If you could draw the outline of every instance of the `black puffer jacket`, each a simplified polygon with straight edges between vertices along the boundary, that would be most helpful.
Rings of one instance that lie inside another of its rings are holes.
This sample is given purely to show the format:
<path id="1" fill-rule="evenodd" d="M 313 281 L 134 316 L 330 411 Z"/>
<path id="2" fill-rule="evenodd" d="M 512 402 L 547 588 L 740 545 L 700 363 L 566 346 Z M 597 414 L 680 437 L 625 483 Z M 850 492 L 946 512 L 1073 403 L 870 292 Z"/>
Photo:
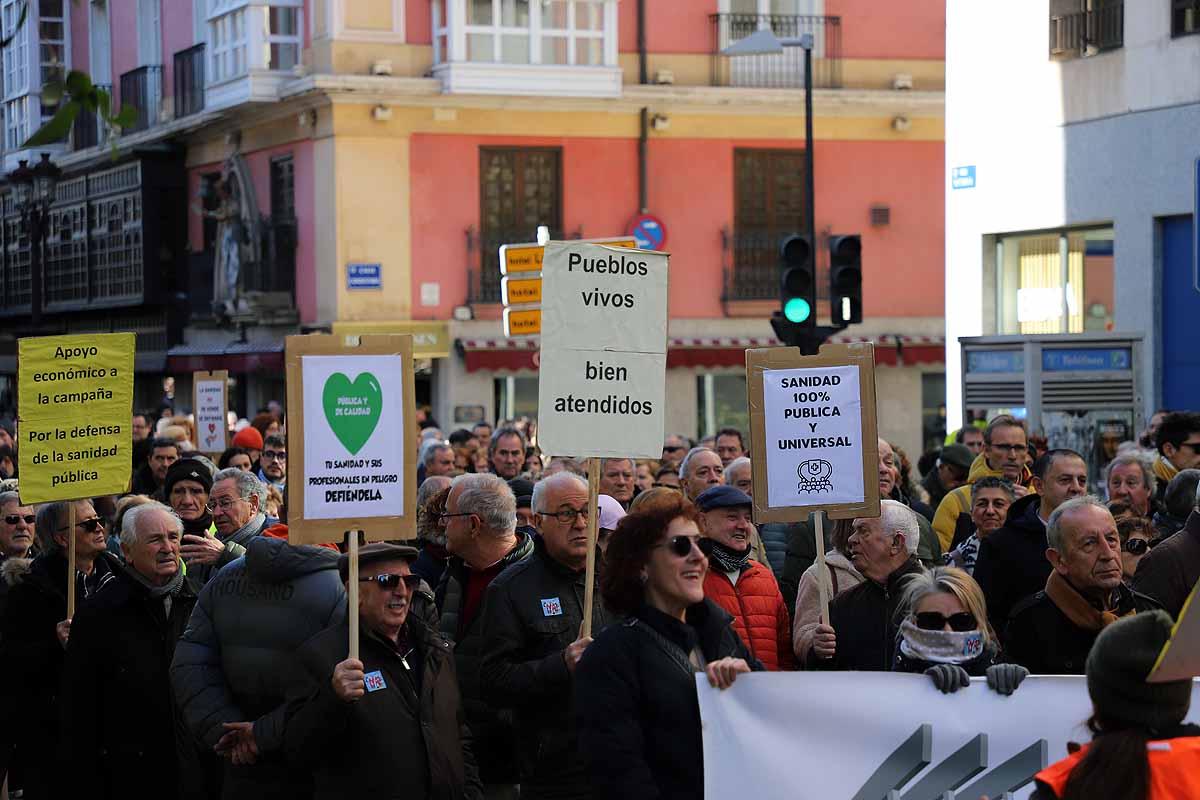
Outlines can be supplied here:
<path id="1" fill-rule="evenodd" d="M 360 658 L 367 674 L 379 671 L 380 683 L 355 702 L 342 702 L 333 692 L 330 679 L 337 664 L 346 659 L 349 633 L 345 620 L 308 641 L 297 655 L 306 672 L 301 698 L 290 706 L 285 736 L 286 750 L 294 762 L 314 765 L 314 799 L 333 800 L 344 798 L 384 799 L 398 797 L 425 798 L 429 800 L 472 800 L 483 797 L 463 718 L 450 644 L 419 619 L 410 615 L 407 625 L 408 641 L 415 651 L 402 660 L 395 649 L 366 629 L 360 631 Z"/>
<path id="2" fill-rule="evenodd" d="M 591 798 L 591 789 L 577 749 L 576 731 L 572 718 L 573 679 L 564 659 L 564 649 L 579 637 L 583 618 L 585 572 L 570 570 L 549 556 L 541 536 L 537 536 L 533 555 L 507 569 L 488 586 L 483 612 L 484 653 L 480 672 L 486 697 L 496 708 L 514 709 L 516 738 L 522 798 Z M 591 614 L 593 637 L 610 622 L 610 617 L 597 596 Z"/>
<path id="3" fill-rule="evenodd" d="M 204 587 L 172 663 L 171 680 L 190 732 L 211 748 L 224 733 L 223 722 L 252 721 L 260 759 L 251 767 L 225 766 L 224 798 L 264 798 L 306 796 L 312 791 L 307 771 L 284 763 L 282 748 L 287 694 L 299 677 L 294 652 L 306 641 L 345 616 L 346 594 L 337 571 L 338 552 L 325 548 L 289 545 L 286 541 L 259 536 L 249 542 L 246 555 L 223 568 Z"/>
<path id="4" fill-rule="evenodd" d="M 756 672 L 764 669 L 733 630 L 731 614 L 707 598 L 686 611 L 687 624 L 649 606 L 642 606 L 633 616 L 602 631 L 584 653 L 575 675 L 575 701 L 580 753 L 585 762 L 595 798 L 625 800 L 692 800 L 703 797 L 703 750 L 695 668 L 688 663 L 688 655 L 697 646 L 708 663 L 726 657 L 743 658 Z"/>
<path id="5" fill-rule="evenodd" d="M 1037 494 L 1031 494 L 1016 501 L 1010 508 L 1004 525 L 981 540 L 973 575 L 985 597 L 989 620 L 994 630 L 1003 631 L 1015 606 L 1026 597 L 1038 592 L 1044 587 L 1052 568 L 1045 555 L 1047 547 L 1046 529 L 1038 515 L 1041 499 Z"/>
<path id="6" fill-rule="evenodd" d="M 435 594 L 441 615 L 439 630 L 443 637 L 453 643 L 457 678 L 461 690 L 463 706 L 473 736 L 475 755 L 483 784 L 514 784 L 519 781 L 511 713 L 496 711 L 487 700 L 480 677 L 480 670 L 484 649 L 482 609 L 459 636 L 459 621 L 462 613 L 469 570 L 461 558 L 451 556 Z M 528 557 L 534 550 L 533 538 L 518 531 L 519 541 L 502 561 L 506 569 Z"/>
<path id="7" fill-rule="evenodd" d="M 182 634 L 197 599 L 186 583 L 172 600 L 169 618 L 162 599 L 152 599 L 146 587 L 123 571 L 76 614 L 72 625 L 62 687 L 63 739 L 75 796 L 186 798 L 204 798 L 197 741 L 188 733 L 177 708 L 169 681 L 169 669 L 177 641 Z"/>
<path id="8" fill-rule="evenodd" d="M 59 736 L 59 697 L 66 650 L 57 641 L 56 625 L 67 616 L 67 601 L 64 583 L 67 572 L 66 556 L 57 551 L 30 560 L 11 558 L 5 561 L 4 578 L 11 586 L 0 623 L 0 686 L 20 688 L 6 705 L 3 720 L 20 720 L 12 763 L 22 765 L 26 795 L 30 800 L 62 796 Z M 77 576 L 77 614 L 122 568 L 119 559 L 105 551 L 97 556 L 92 576 Z"/>
<path id="9" fill-rule="evenodd" d="M 917 558 L 913 557 L 889 575 L 884 585 L 868 578 L 858 585 L 839 594 L 830 603 L 830 623 L 836 633 L 836 648 L 833 658 L 823 659 L 817 656 L 815 649 L 810 650 L 808 665 L 810 669 L 833 670 L 892 671 L 894 650 L 901 620 L 897 616 L 904 581 L 909 575 L 919 573 L 923 570 Z"/>

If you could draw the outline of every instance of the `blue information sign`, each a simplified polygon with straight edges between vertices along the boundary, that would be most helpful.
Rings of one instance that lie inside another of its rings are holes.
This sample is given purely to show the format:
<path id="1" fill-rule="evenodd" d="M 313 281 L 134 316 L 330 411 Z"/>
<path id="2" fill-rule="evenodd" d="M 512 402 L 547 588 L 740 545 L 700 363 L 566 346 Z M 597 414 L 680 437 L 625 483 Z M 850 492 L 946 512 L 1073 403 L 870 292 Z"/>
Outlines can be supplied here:
<path id="1" fill-rule="evenodd" d="M 953 190 L 975 188 L 976 184 L 976 165 L 967 165 L 952 168 L 951 180 Z"/>
<path id="2" fill-rule="evenodd" d="M 1045 349 L 1042 353 L 1042 371 L 1053 372 L 1119 371 L 1131 369 L 1131 348 L 1093 348 L 1077 349 Z"/>
<path id="3" fill-rule="evenodd" d="M 349 263 L 347 267 L 347 288 L 352 290 L 357 289 L 381 289 L 381 263 Z"/>
<path id="4" fill-rule="evenodd" d="M 967 373 L 1022 373 L 1024 369 L 1024 352 L 1020 350 L 988 350 L 986 351 L 969 351 L 967 358 Z"/>

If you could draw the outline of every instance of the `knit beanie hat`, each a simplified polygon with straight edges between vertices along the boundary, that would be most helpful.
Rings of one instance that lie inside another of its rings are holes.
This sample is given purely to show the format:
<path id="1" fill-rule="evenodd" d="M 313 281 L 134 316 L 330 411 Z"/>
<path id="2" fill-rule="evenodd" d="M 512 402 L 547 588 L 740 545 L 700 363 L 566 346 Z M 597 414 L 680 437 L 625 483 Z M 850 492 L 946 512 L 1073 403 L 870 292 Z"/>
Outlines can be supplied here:
<path id="1" fill-rule="evenodd" d="M 252 450 L 263 450 L 263 438 L 260 432 L 256 429 L 252 427 L 247 427 L 238 432 L 234 437 L 231 444 L 235 447 L 240 447 Z"/>
<path id="2" fill-rule="evenodd" d="M 1086 667 L 1088 690 L 1098 716 L 1147 728 L 1152 731 L 1162 731 L 1182 722 L 1189 709 L 1192 691 L 1192 681 L 1187 679 L 1160 683 L 1148 683 L 1146 679 L 1171 635 L 1173 623 L 1169 614 L 1161 610 L 1152 610 L 1123 618 L 1107 626 L 1097 638 L 1087 658 Z"/>
<path id="3" fill-rule="evenodd" d="M 176 461 L 168 469 L 164 482 L 164 496 L 169 498 L 174 484 L 182 480 L 194 481 L 202 485 L 206 493 L 211 491 L 213 480 L 213 474 L 207 466 L 196 459 L 190 458 L 184 458 Z"/>

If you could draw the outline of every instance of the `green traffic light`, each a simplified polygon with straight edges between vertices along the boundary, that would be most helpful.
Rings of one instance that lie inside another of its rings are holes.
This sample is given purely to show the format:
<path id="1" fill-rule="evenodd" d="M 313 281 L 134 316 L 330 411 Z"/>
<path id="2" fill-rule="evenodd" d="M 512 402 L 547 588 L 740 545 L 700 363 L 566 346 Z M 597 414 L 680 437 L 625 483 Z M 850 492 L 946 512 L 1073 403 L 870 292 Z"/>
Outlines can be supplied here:
<path id="1" fill-rule="evenodd" d="M 793 297 L 785 303 L 783 311 L 785 318 L 789 321 L 795 323 L 801 323 L 806 321 L 811 316 L 811 306 L 808 301 L 803 298 Z"/>

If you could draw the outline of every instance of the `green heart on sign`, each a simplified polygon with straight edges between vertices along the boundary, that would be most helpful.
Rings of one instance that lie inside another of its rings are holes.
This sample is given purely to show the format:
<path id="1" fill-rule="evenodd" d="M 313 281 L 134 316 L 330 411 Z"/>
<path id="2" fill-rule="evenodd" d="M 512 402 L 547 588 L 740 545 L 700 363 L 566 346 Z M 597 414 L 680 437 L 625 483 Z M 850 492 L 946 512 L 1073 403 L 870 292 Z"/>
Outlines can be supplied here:
<path id="1" fill-rule="evenodd" d="M 353 383 L 343 373 L 334 373 L 326 380 L 323 391 L 323 405 L 326 418 L 336 437 L 351 454 L 356 454 L 370 438 L 378 423 L 382 407 L 382 392 L 379 384 L 373 373 L 360 373 Z"/>

